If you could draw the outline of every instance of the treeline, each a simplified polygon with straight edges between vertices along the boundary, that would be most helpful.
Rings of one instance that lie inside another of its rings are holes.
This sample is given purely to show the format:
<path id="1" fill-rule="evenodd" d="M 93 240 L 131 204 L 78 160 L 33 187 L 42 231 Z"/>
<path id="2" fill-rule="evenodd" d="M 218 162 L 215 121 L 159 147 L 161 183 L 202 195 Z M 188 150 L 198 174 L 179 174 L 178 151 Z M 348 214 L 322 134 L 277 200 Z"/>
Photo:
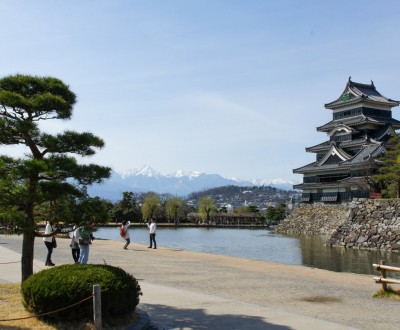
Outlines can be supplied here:
<path id="1" fill-rule="evenodd" d="M 141 194 L 137 194 L 130 192 L 124 192 L 122 200 L 114 204 L 110 213 L 112 221 L 129 220 L 135 222 L 147 221 L 153 218 L 160 222 L 176 223 L 191 221 L 195 222 L 202 221 L 208 223 L 212 221 L 213 217 L 219 214 L 230 215 L 228 214 L 239 215 L 250 215 L 262 218 L 268 223 L 273 224 L 285 218 L 286 204 L 282 202 L 276 207 L 268 206 L 265 215 L 261 214 L 259 207 L 255 205 L 242 205 L 229 211 L 225 205 L 218 206 L 214 198 L 207 195 L 202 195 L 196 196 L 196 204 L 191 204 L 182 198 L 165 195 L 160 195 L 153 193 Z"/>
<path id="2" fill-rule="evenodd" d="M 147 222 L 154 218 L 157 222 L 178 224 L 188 222 L 200 222 L 210 223 L 214 217 L 220 214 L 227 216 L 231 214 L 235 216 L 240 215 L 250 215 L 260 218 L 267 223 L 274 223 L 284 218 L 286 207 L 285 203 L 280 203 L 277 207 L 269 206 L 265 214 L 261 214 L 260 210 L 256 205 L 242 206 L 229 210 L 224 206 L 217 206 L 214 199 L 209 196 L 203 196 L 199 197 L 195 205 L 190 204 L 183 198 L 164 194 L 160 195 L 152 192 L 145 193 L 123 192 L 121 201 L 113 202 L 96 197 L 70 198 L 66 198 L 43 203 L 35 209 L 35 217 L 39 223 L 49 221 L 56 223 L 65 225 L 74 223 L 79 224 L 93 221 L 98 224 L 102 224 L 110 222 L 114 222 L 118 223 L 127 220 L 133 223 L 140 223 Z M 7 221 L 2 219 L 3 226 Z"/>

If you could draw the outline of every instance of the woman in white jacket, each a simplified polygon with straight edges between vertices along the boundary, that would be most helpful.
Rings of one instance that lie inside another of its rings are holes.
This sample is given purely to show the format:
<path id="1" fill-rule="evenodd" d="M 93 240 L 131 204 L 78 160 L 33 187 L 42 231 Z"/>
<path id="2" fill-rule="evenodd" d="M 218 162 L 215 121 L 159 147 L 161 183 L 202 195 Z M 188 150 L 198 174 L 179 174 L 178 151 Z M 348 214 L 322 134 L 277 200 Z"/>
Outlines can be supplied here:
<path id="1" fill-rule="evenodd" d="M 54 266 L 56 265 L 52 262 L 51 257 L 53 249 L 53 240 L 54 236 L 47 236 L 42 238 L 46 246 L 48 251 L 45 265 L 48 266 Z M 53 226 L 53 222 L 52 221 L 48 221 L 45 228 L 45 235 L 53 233 L 55 230 Z"/>
<path id="2" fill-rule="evenodd" d="M 75 229 L 71 232 L 70 233 L 71 241 L 70 248 L 71 246 L 72 256 L 73 258 L 75 263 L 79 263 L 80 251 L 79 244 L 77 236 L 77 233 L 78 229 L 76 225 L 74 225 L 73 229 Z"/>

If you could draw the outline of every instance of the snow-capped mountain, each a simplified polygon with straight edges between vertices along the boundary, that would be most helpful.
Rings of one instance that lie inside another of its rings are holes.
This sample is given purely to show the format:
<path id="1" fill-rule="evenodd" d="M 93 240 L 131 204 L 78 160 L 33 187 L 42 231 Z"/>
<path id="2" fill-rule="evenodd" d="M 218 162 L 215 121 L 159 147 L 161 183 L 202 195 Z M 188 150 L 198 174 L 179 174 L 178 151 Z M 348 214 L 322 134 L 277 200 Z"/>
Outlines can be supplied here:
<path id="1" fill-rule="evenodd" d="M 160 173 L 159 173 L 151 167 L 147 165 L 146 165 L 141 168 L 123 172 L 119 173 L 122 176 L 120 177 L 126 178 L 126 177 L 142 175 L 143 176 L 152 177 L 160 175 Z"/>
<path id="2" fill-rule="evenodd" d="M 279 178 L 275 179 L 271 179 L 257 180 L 251 180 L 251 181 L 254 185 L 261 186 L 269 186 L 285 190 L 292 190 L 294 184 L 297 184 L 297 182 Z"/>
<path id="3" fill-rule="evenodd" d="M 173 195 L 186 196 L 191 193 L 222 186 L 231 185 L 238 186 L 269 185 L 280 189 L 291 190 L 293 184 L 286 180 L 279 179 L 271 180 L 253 180 L 249 181 L 223 177 L 217 174 L 208 174 L 196 171 L 190 172 L 179 170 L 174 173 L 167 175 L 162 175 L 151 167 L 147 165 L 141 168 L 119 173 L 113 172 L 111 178 L 107 180 L 102 184 L 91 185 L 88 189 L 89 196 L 98 196 L 113 201 L 121 199 L 122 193 L 126 191 L 141 192 L 169 193 Z"/>

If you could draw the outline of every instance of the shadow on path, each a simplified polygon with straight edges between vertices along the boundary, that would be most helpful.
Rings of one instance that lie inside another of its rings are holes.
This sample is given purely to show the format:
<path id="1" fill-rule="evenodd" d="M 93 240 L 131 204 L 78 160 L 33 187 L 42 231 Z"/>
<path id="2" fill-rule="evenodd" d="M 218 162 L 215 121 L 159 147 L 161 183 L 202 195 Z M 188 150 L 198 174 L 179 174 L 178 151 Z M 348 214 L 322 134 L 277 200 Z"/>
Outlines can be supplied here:
<path id="1" fill-rule="evenodd" d="M 255 330 L 259 329 L 268 330 L 286 330 L 291 329 L 290 327 L 273 324 L 266 322 L 260 317 L 255 316 L 239 315 L 226 314 L 220 315 L 212 315 L 208 314 L 202 309 L 187 309 L 181 308 L 177 309 L 169 306 L 149 304 L 141 304 L 140 307 L 149 314 L 151 323 L 160 330 L 177 329 L 226 329 L 235 330 L 250 329 Z"/>

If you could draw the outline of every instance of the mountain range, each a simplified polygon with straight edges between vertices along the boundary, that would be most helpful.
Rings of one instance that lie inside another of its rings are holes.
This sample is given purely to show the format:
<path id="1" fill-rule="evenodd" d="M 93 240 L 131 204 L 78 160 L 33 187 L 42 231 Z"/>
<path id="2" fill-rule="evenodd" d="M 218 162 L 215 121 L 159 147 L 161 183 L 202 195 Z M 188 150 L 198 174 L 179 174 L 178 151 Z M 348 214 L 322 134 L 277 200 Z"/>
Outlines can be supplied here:
<path id="1" fill-rule="evenodd" d="M 183 197 L 189 195 L 190 193 L 212 188 L 231 185 L 236 186 L 270 186 L 285 190 L 292 190 L 292 186 L 294 182 L 282 179 L 266 180 L 242 180 L 231 178 L 226 178 L 218 174 L 208 174 L 200 172 L 187 172 L 180 170 L 175 173 L 167 175 L 163 175 L 159 173 L 150 166 L 144 166 L 142 168 L 120 173 L 113 171 L 111 177 L 101 184 L 96 184 L 89 187 L 88 192 L 90 196 L 97 196 L 112 201 L 121 200 L 123 192 L 127 191 L 134 192 L 154 192 L 160 194 L 170 194 Z"/>

